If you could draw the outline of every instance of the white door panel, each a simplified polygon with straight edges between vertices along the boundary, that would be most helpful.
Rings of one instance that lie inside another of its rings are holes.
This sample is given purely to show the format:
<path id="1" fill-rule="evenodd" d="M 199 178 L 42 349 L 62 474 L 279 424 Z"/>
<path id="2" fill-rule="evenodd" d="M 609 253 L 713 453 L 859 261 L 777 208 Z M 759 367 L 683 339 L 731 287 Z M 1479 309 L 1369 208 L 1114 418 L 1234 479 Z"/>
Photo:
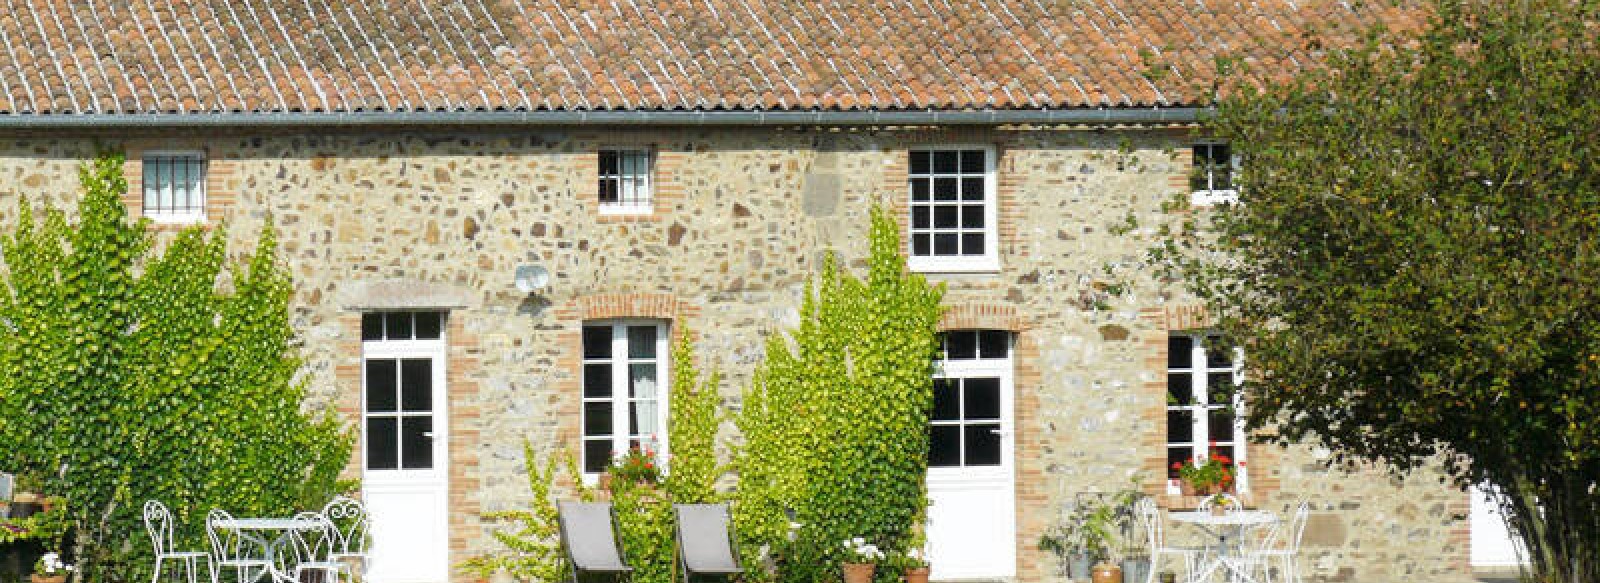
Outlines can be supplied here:
<path id="1" fill-rule="evenodd" d="M 934 580 L 1014 578 L 1016 553 L 1014 454 L 1014 408 L 1013 365 L 1010 354 L 1010 334 L 996 331 L 964 332 L 972 336 L 965 344 L 954 339 L 963 330 L 946 333 L 946 354 L 935 376 L 935 402 L 930 431 L 930 467 L 927 479 L 930 502 L 928 513 L 928 552 Z"/>
<path id="2" fill-rule="evenodd" d="M 364 499 L 371 515 L 370 580 L 376 583 L 445 583 L 448 579 L 448 416 L 446 404 L 445 345 L 443 338 L 431 340 L 393 340 L 371 341 L 363 343 L 363 412 L 362 435 Z"/>

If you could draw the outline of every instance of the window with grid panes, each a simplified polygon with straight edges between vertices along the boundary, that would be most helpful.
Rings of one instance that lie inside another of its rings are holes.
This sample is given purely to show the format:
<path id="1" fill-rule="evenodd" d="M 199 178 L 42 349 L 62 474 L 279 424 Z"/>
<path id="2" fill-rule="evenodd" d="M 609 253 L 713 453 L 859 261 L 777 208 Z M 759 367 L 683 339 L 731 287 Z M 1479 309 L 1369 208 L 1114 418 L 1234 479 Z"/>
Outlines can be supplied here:
<path id="1" fill-rule="evenodd" d="M 1229 457 L 1236 464 L 1237 488 L 1242 492 L 1245 488 L 1246 468 L 1237 465 L 1245 460 L 1243 417 L 1239 413 L 1240 401 L 1237 388 L 1242 368 L 1242 351 L 1218 334 L 1175 332 L 1169 335 L 1167 373 L 1167 470 L 1170 480 L 1177 480 L 1178 474 L 1171 464 L 1206 460 L 1213 454 Z"/>
<path id="2" fill-rule="evenodd" d="M 652 175 L 653 157 L 649 150 L 601 150 L 599 154 L 599 201 L 602 212 L 623 214 L 648 213 L 653 211 Z"/>
<path id="3" fill-rule="evenodd" d="M 1002 462 L 1002 385 L 1011 375 L 1011 333 L 1000 330 L 954 330 L 942 333 L 940 357 L 935 366 L 934 405 L 930 418 L 929 468 L 999 466 Z"/>
<path id="4" fill-rule="evenodd" d="M 665 468 L 667 404 L 664 382 L 667 364 L 666 325 L 652 322 L 625 321 L 584 324 L 582 335 L 583 366 L 582 375 L 582 436 L 581 465 L 585 474 L 602 473 L 612 460 L 632 448 L 649 451 L 661 466 Z"/>
<path id="5" fill-rule="evenodd" d="M 1203 142 L 1192 145 L 1193 172 L 1191 176 L 1191 203 L 1201 206 L 1237 201 L 1237 189 L 1233 182 L 1236 163 L 1228 144 L 1217 142 Z"/>
<path id="6" fill-rule="evenodd" d="M 143 199 L 143 215 L 159 222 L 196 222 L 204 219 L 206 193 L 205 188 L 206 162 L 203 153 L 149 153 L 142 156 L 141 175 Z"/>
<path id="7" fill-rule="evenodd" d="M 368 470 L 418 470 L 433 468 L 435 406 L 433 395 L 443 349 L 441 344 L 444 313 L 428 311 L 416 312 L 367 312 L 362 317 L 363 362 L 364 460 Z M 407 356 L 374 356 L 383 353 L 381 347 L 395 345 L 433 347 Z M 429 352 L 438 353 L 436 357 L 423 356 Z"/>
<path id="8" fill-rule="evenodd" d="M 909 266 L 918 271 L 956 271 L 997 269 L 997 241 L 993 162 L 991 148 L 941 148 L 914 149 L 909 152 L 908 176 L 910 193 Z"/>

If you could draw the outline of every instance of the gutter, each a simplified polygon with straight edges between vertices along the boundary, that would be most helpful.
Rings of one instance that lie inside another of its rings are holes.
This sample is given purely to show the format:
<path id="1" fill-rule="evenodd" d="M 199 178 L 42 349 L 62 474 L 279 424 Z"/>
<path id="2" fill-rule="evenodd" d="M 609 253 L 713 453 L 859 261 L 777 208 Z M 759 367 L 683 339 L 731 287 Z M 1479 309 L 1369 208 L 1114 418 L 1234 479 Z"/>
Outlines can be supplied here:
<path id="1" fill-rule="evenodd" d="M 563 126 L 586 125 L 638 126 L 777 126 L 1054 125 L 1182 124 L 1197 122 L 1210 108 L 1185 107 L 1105 108 L 1004 110 L 832 111 L 492 111 L 276 112 L 76 114 L 0 114 L 0 130 L 31 129 L 176 128 L 292 127 L 455 126 Z"/>

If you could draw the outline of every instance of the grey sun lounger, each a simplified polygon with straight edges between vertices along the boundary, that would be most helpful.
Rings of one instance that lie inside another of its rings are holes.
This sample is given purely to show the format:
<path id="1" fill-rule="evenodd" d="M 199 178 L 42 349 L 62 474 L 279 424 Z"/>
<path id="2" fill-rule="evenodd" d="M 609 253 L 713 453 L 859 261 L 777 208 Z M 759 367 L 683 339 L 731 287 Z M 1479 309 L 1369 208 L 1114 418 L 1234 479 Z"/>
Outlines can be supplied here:
<path id="1" fill-rule="evenodd" d="M 567 556 L 572 582 L 577 583 L 580 573 L 591 573 L 613 575 L 619 582 L 630 575 L 633 569 L 626 564 L 612 504 L 608 503 L 558 502 L 558 519 L 563 550 Z"/>
<path id="2" fill-rule="evenodd" d="M 676 532 L 683 578 L 686 583 L 695 575 L 732 577 L 743 572 L 734 544 L 734 535 L 728 506 L 724 504 L 675 504 Z"/>

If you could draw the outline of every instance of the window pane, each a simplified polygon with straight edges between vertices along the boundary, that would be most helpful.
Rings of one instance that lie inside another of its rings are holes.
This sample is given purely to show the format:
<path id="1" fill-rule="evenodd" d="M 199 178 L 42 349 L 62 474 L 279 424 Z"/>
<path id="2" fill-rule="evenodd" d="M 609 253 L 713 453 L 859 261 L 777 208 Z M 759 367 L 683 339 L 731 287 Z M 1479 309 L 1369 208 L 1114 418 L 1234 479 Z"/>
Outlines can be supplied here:
<path id="1" fill-rule="evenodd" d="M 1194 397 L 1192 387 L 1193 378 L 1190 373 L 1169 373 L 1167 385 L 1167 405 L 1188 405 L 1194 403 Z"/>
<path id="2" fill-rule="evenodd" d="M 912 208 L 912 227 L 918 229 L 925 229 L 929 228 L 931 223 L 930 210 L 928 206 L 919 205 Z"/>
<path id="3" fill-rule="evenodd" d="M 1173 468 L 1173 464 L 1179 464 L 1180 467 L 1192 460 L 1192 449 L 1188 447 L 1179 447 L 1175 448 L 1168 448 L 1167 467 L 1168 479 L 1177 479 L 1180 475 L 1178 470 Z"/>
<path id="4" fill-rule="evenodd" d="M 985 171 L 985 166 L 986 152 L 982 150 L 967 150 L 961 152 L 960 170 L 964 173 L 981 173 Z"/>
<path id="5" fill-rule="evenodd" d="M 958 255 L 958 234 L 934 234 L 934 255 Z"/>
<path id="6" fill-rule="evenodd" d="M 657 327 L 653 326 L 629 326 L 627 331 L 629 348 L 629 358 L 638 359 L 655 358 L 656 354 Z"/>
<path id="7" fill-rule="evenodd" d="M 933 160 L 934 172 L 939 173 L 953 173 L 958 171 L 958 152 L 953 150 L 937 150 L 933 152 Z"/>
<path id="8" fill-rule="evenodd" d="M 391 412 L 396 410 L 397 402 L 397 379 L 396 360 L 378 360 L 366 361 L 366 404 L 368 412 Z"/>
<path id="9" fill-rule="evenodd" d="M 930 426 L 929 467 L 954 467 L 960 465 L 960 426 L 950 425 Z"/>
<path id="10" fill-rule="evenodd" d="M 985 222 L 984 209 L 983 205 L 967 205 L 962 207 L 962 215 L 961 226 L 965 228 L 982 228 Z"/>
<path id="11" fill-rule="evenodd" d="M 976 424 L 966 426 L 964 431 L 965 435 L 965 466 L 985 466 L 1000 465 L 1000 445 L 999 424 Z"/>
<path id="12" fill-rule="evenodd" d="M 937 228 L 956 228 L 959 222 L 958 218 L 959 208 L 954 206 L 938 206 L 934 208 L 934 226 Z"/>
<path id="13" fill-rule="evenodd" d="M 618 165 L 618 152 L 614 150 L 604 150 L 599 152 L 599 174 L 603 176 L 618 174 L 619 170 Z"/>
<path id="14" fill-rule="evenodd" d="M 412 314 L 408 312 L 391 312 L 386 314 L 386 339 L 393 340 L 404 340 L 412 338 Z"/>
<path id="15" fill-rule="evenodd" d="M 610 397 L 612 393 L 612 365 L 608 363 L 591 363 L 584 365 L 583 370 L 584 375 L 583 382 L 583 397 L 588 398 L 599 398 Z"/>
<path id="16" fill-rule="evenodd" d="M 1229 368 L 1233 365 L 1232 346 L 1219 336 L 1210 336 L 1205 339 L 1206 366 L 1210 368 Z"/>
<path id="17" fill-rule="evenodd" d="M 1168 368 L 1190 368 L 1192 364 L 1193 337 L 1175 335 L 1169 336 L 1168 349 Z"/>
<path id="18" fill-rule="evenodd" d="M 1237 460 L 1234 456 L 1234 446 L 1217 446 L 1211 448 L 1211 456 L 1219 456 L 1227 459 L 1231 462 Z"/>
<path id="19" fill-rule="evenodd" d="M 159 201 L 158 170 L 153 164 L 151 159 L 146 158 L 143 162 L 143 174 L 141 179 L 144 196 L 144 205 L 145 209 L 158 209 Z"/>
<path id="20" fill-rule="evenodd" d="M 653 398 L 657 396 L 658 379 L 655 363 L 634 363 L 629 365 L 630 375 L 629 380 L 630 398 Z"/>
<path id="21" fill-rule="evenodd" d="M 917 201 L 928 201 L 930 192 L 930 179 L 924 178 L 912 178 L 911 183 L 912 200 Z"/>
<path id="22" fill-rule="evenodd" d="M 938 201 L 953 201 L 958 199 L 958 179 L 954 178 L 937 178 L 933 180 L 934 192 L 934 199 Z"/>
<path id="23" fill-rule="evenodd" d="M 441 335 L 443 314 L 440 312 L 419 312 L 415 314 L 415 335 L 417 339 L 426 339 L 428 340 L 439 339 Z"/>
<path id="24" fill-rule="evenodd" d="M 584 418 L 584 436 L 606 436 L 612 434 L 612 405 L 608 402 L 585 402 L 583 406 Z"/>
<path id="25" fill-rule="evenodd" d="M 1193 412 L 1189 410 L 1168 410 L 1167 415 L 1167 443 L 1193 443 Z"/>
<path id="26" fill-rule="evenodd" d="M 961 236 L 962 244 L 962 255 L 983 255 L 985 252 L 985 235 L 982 233 L 966 233 Z"/>
<path id="27" fill-rule="evenodd" d="M 931 255 L 931 236 L 927 234 L 914 234 L 912 238 L 913 244 L 913 255 L 920 256 L 926 256 Z"/>
<path id="28" fill-rule="evenodd" d="M 947 358 L 953 360 L 976 359 L 977 341 L 975 331 L 960 330 L 947 332 L 945 336 Z"/>
<path id="29" fill-rule="evenodd" d="M 930 418 L 937 421 L 954 421 L 959 420 L 960 413 L 958 389 L 959 382 L 954 379 L 933 379 L 933 409 Z"/>
<path id="30" fill-rule="evenodd" d="M 967 177 L 961 179 L 961 199 L 965 201 L 981 201 L 985 199 L 985 190 L 984 179 L 980 177 Z"/>
<path id="31" fill-rule="evenodd" d="M 1002 330 L 983 330 L 978 333 L 980 353 L 980 357 L 986 359 L 994 359 L 1007 358 L 1009 351 L 1009 342 L 1010 332 Z"/>
<path id="32" fill-rule="evenodd" d="M 1233 381 L 1233 374 L 1229 372 L 1208 373 L 1208 402 L 1222 404 L 1228 404 L 1232 402 L 1232 396 L 1236 390 Z"/>
<path id="33" fill-rule="evenodd" d="M 401 399 L 402 409 L 406 411 L 431 411 L 432 381 L 432 362 L 428 359 L 406 359 L 401 361 Z"/>
<path id="34" fill-rule="evenodd" d="M 1000 418 L 1000 383 L 998 378 L 968 378 L 963 381 L 965 389 L 964 414 L 965 420 L 988 420 Z"/>
<path id="35" fill-rule="evenodd" d="M 609 440 L 585 440 L 583 444 L 583 473 L 603 473 L 609 464 L 611 455 L 611 444 Z"/>
<path id="36" fill-rule="evenodd" d="M 932 153 L 923 149 L 922 151 L 910 151 L 910 157 L 909 172 L 912 174 L 925 174 L 930 172 L 931 168 L 930 158 Z"/>
<path id="37" fill-rule="evenodd" d="M 362 319 L 362 340 L 383 340 L 383 315 L 379 313 L 368 312 L 363 314 Z"/>
<path id="38" fill-rule="evenodd" d="M 396 419 L 389 417 L 374 417 L 367 420 L 366 443 L 366 460 L 368 469 L 394 469 L 398 467 L 398 429 Z"/>
<path id="39" fill-rule="evenodd" d="M 584 326 L 583 331 L 583 350 L 585 359 L 602 359 L 609 358 L 611 353 L 612 332 L 610 326 Z"/>
<path id="40" fill-rule="evenodd" d="M 1227 409 L 1213 409 L 1208 411 L 1208 440 L 1216 442 L 1231 442 L 1234 438 L 1234 417 Z"/>
<path id="41" fill-rule="evenodd" d="M 602 177 L 599 181 L 599 200 L 601 203 L 614 204 L 619 202 L 620 196 L 620 187 L 618 179 L 614 177 Z"/>
<path id="42" fill-rule="evenodd" d="M 432 438 L 428 435 L 432 430 L 432 416 L 417 416 L 402 418 L 402 467 L 406 469 L 427 469 L 432 467 Z"/>

